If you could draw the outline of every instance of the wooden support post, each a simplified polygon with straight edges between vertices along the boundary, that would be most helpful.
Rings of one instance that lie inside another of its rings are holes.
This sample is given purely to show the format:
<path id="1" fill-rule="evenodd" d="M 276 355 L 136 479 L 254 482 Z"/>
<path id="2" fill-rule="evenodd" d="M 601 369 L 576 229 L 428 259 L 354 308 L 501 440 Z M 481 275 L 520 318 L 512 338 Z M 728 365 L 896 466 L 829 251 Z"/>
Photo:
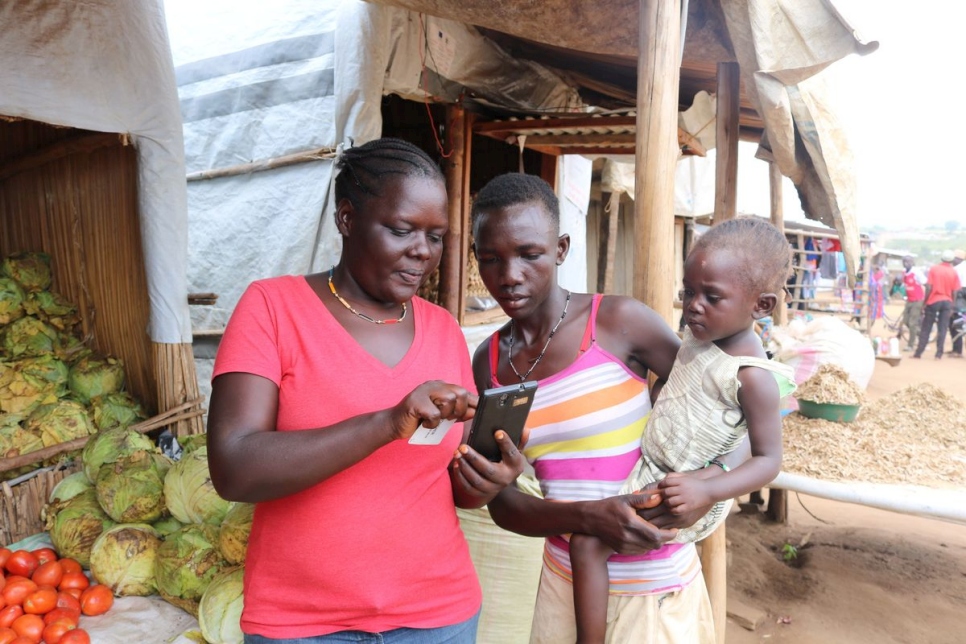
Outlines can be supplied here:
<path id="1" fill-rule="evenodd" d="M 614 285 L 614 270 L 621 192 L 611 192 L 600 218 L 598 253 L 597 293 L 613 293 Z"/>
<path id="2" fill-rule="evenodd" d="M 466 308 L 467 272 L 470 250 L 469 246 L 471 233 L 470 216 L 470 187 L 473 126 L 475 115 L 471 112 L 464 112 L 463 121 L 463 151 L 464 161 L 462 165 L 462 183 L 460 191 L 461 227 L 461 256 L 457 321 L 462 325 L 464 321 Z"/>
<path id="3" fill-rule="evenodd" d="M 443 251 L 439 267 L 439 304 L 448 310 L 455 318 L 460 319 L 460 293 L 462 289 L 462 276 L 466 258 L 463 253 L 463 202 L 462 193 L 464 181 L 465 148 L 465 110 L 459 105 L 448 105 L 446 109 L 446 139 L 452 155 L 445 160 L 445 170 L 446 186 L 449 200 L 448 209 L 448 218 L 449 228 L 443 240 Z"/>
<path id="4" fill-rule="evenodd" d="M 715 531 L 701 542 L 700 556 L 703 574 L 710 598 L 714 623 L 715 637 L 716 644 L 725 644 L 727 617 L 727 551 L 726 525 L 724 521 Z"/>
<path id="5" fill-rule="evenodd" d="M 680 80 L 680 44 L 681 0 L 639 0 L 639 46 L 637 100 L 635 210 L 635 254 L 633 270 L 633 295 L 661 315 L 669 325 L 673 325 L 674 253 L 674 231 L 673 200 L 675 169 L 679 151 L 677 145 L 678 96 Z"/>
<path id="6" fill-rule="evenodd" d="M 716 127 L 716 171 L 714 224 L 737 217 L 736 199 L 737 191 L 740 97 L 740 87 L 739 64 L 730 62 L 718 62 L 717 67 Z"/>
<path id="7" fill-rule="evenodd" d="M 770 217 L 771 223 L 784 233 L 784 227 L 782 193 L 782 176 L 776 163 L 772 160 L 769 164 L 770 210 Z M 769 488 L 767 515 L 770 519 L 783 523 L 787 522 L 787 493 L 785 489 Z M 778 306 L 773 317 L 774 325 L 786 325 L 788 320 L 788 312 L 785 303 L 785 293 L 778 293 Z M 795 294 L 800 295 L 800 291 Z"/>

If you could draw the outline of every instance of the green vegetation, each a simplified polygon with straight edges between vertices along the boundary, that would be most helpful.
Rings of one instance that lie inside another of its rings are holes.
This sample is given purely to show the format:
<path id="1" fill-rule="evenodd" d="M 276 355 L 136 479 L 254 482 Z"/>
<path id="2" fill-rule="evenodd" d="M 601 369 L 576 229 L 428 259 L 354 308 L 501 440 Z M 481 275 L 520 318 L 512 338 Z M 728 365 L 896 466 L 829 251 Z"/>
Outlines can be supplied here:
<path id="1" fill-rule="evenodd" d="M 798 548 L 790 543 L 786 543 L 782 549 L 782 555 L 783 559 L 786 563 L 791 561 L 797 559 L 798 555 Z"/>

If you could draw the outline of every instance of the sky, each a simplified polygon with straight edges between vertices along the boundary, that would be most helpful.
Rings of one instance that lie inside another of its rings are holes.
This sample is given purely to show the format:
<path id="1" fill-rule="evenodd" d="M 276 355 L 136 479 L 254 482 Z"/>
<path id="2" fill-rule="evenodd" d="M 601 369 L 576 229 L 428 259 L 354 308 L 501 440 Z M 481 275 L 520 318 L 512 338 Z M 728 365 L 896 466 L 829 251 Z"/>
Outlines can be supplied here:
<path id="1" fill-rule="evenodd" d="M 966 209 L 959 195 L 966 180 L 960 155 L 966 144 L 966 131 L 960 120 L 961 63 L 964 36 L 959 18 L 966 14 L 960 3 L 928 0 L 912 3 L 895 0 L 833 0 L 834 4 L 865 41 L 879 41 L 879 50 L 864 56 L 852 55 L 833 64 L 825 71 L 834 90 L 830 98 L 842 123 L 855 158 L 858 221 L 863 230 L 879 224 L 887 228 L 941 226 L 953 219 L 966 227 Z M 768 215 L 767 164 L 754 159 L 755 144 L 744 144 L 739 154 L 738 211 Z M 794 188 L 787 179 L 783 189 L 785 218 L 803 219 Z"/>

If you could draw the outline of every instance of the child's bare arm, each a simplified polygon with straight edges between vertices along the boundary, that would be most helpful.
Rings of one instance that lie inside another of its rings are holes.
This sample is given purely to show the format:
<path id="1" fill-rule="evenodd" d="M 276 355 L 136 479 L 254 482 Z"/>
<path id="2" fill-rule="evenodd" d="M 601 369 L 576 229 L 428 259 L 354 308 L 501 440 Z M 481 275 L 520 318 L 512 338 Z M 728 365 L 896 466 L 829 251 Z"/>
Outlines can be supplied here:
<path id="1" fill-rule="evenodd" d="M 658 486 L 664 491 L 667 505 L 676 514 L 688 512 L 694 508 L 743 495 L 763 487 L 772 481 L 780 470 L 782 454 L 781 423 L 779 388 L 772 373 L 763 369 L 748 367 L 740 370 L 738 376 L 741 386 L 738 393 L 738 399 L 747 422 L 751 449 L 751 458 L 729 472 L 707 479 L 670 474 Z"/>

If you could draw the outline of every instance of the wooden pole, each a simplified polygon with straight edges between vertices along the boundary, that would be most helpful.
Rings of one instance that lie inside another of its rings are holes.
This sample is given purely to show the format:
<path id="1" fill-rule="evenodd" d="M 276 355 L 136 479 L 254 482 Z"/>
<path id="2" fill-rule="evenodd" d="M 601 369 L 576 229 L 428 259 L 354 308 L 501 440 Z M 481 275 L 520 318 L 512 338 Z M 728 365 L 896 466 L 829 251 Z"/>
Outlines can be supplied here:
<path id="1" fill-rule="evenodd" d="M 439 304 L 448 310 L 455 318 L 459 318 L 460 295 L 464 262 L 463 247 L 463 180 L 465 160 L 465 110 L 459 105 L 448 105 L 446 109 L 446 136 L 451 155 L 445 162 L 446 187 L 449 201 L 448 206 L 448 218 L 449 228 L 443 240 L 443 251 L 439 269 Z"/>
<path id="2" fill-rule="evenodd" d="M 335 158 L 336 149 L 328 147 L 298 152 L 286 155 L 228 167 L 195 172 L 186 175 L 186 181 L 190 182 L 237 176 L 275 169 L 303 163 Z"/>
<path id="3" fill-rule="evenodd" d="M 782 189 L 782 175 L 776 163 L 772 160 L 769 165 L 770 222 L 784 234 L 783 200 Z M 787 324 L 787 308 L 785 304 L 785 293 L 781 291 L 778 295 L 778 305 L 773 316 L 774 324 L 780 326 Z"/>
<path id="4" fill-rule="evenodd" d="M 674 251 L 674 225 L 673 208 L 675 167 L 679 151 L 677 147 L 678 96 L 680 80 L 680 43 L 681 7 L 680 0 L 639 0 L 639 46 L 637 99 L 635 212 L 635 253 L 633 271 L 633 295 L 661 315 L 669 325 L 673 325 Z"/>
<path id="5" fill-rule="evenodd" d="M 619 218 L 621 192 L 611 192 L 601 217 L 599 234 L 598 255 L 597 293 L 613 293 L 614 285 L 614 267 L 616 255 L 616 246 Z"/>
<path id="6" fill-rule="evenodd" d="M 739 64 L 730 62 L 723 62 L 717 64 L 716 129 L 716 174 L 714 224 L 737 217 L 736 203 L 737 189 L 740 100 L 740 87 Z"/>
<path id="7" fill-rule="evenodd" d="M 473 125 L 476 116 L 471 112 L 464 112 L 463 119 L 463 158 L 460 194 L 460 215 L 461 221 L 460 248 L 460 270 L 457 320 L 462 325 L 464 321 L 466 306 L 467 272 L 466 267 L 469 261 L 471 228 L 470 221 L 470 186 Z"/>

